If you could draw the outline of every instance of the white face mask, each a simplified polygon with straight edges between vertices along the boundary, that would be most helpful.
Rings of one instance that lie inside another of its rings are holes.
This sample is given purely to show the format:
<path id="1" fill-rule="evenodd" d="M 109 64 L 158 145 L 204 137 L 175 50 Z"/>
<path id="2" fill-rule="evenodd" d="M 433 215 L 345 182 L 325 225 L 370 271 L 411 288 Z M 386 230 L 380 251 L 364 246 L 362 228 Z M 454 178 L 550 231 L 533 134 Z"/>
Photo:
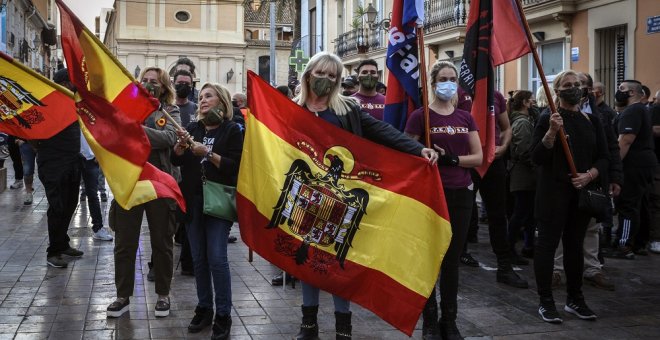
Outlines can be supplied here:
<path id="1" fill-rule="evenodd" d="M 457 92 L 457 83 L 450 81 L 440 82 L 436 83 L 435 89 L 435 93 L 438 98 L 445 101 L 449 101 Z"/>

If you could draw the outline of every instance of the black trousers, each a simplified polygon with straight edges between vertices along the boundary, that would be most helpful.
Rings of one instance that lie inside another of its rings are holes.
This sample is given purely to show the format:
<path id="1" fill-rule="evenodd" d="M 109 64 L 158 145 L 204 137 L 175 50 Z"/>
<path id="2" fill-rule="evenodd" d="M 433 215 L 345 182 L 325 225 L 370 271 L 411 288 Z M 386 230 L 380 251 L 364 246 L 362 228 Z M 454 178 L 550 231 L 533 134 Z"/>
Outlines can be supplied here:
<path id="1" fill-rule="evenodd" d="M 486 210 L 489 226 L 489 233 L 491 246 L 498 262 L 498 268 L 508 269 L 511 265 L 510 258 L 510 248 L 508 240 L 508 228 L 506 214 L 506 169 L 505 162 L 500 159 L 495 159 L 482 179 L 478 175 L 473 176 L 474 186 L 474 198 L 476 198 L 476 191 L 480 193 Z M 465 251 L 467 251 L 467 244 L 465 244 Z"/>
<path id="2" fill-rule="evenodd" d="M 553 299 L 551 286 L 554 264 L 555 252 L 561 238 L 564 255 L 563 261 L 566 278 L 566 284 L 568 296 L 576 299 L 582 296 L 581 290 L 584 264 L 583 251 L 583 246 L 586 230 L 591 216 L 578 210 L 578 192 L 569 183 L 563 183 L 556 187 L 556 195 L 549 197 L 537 196 L 536 200 L 557 200 L 552 205 L 554 209 L 553 213 L 545 217 L 537 219 L 538 236 L 534 256 L 534 268 L 539 296 L 542 301 L 549 301 Z"/>
<path id="3" fill-rule="evenodd" d="M 516 254 L 515 246 L 518 240 L 521 231 L 523 231 L 525 248 L 534 248 L 534 228 L 535 224 L 534 213 L 534 208 L 535 190 L 514 191 L 513 193 L 515 198 L 514 203 L 513 213 L 508 226 L 508 241 L 512 251 L 512 254 Z"/>
<path id="4" fill-rule="evenodd" d="M 646 197 L 652 186 L 655 167 L 638 167 L 624 166 L 624 184 L 620 194 L 616 201 L 616 205 L 619 215 L 619 227 L 617 231 L 618 246 L 627 246 L 632 247 L 640 228 L 640 218 L 642 199 Z"/>
<path id="5" fill-rule="evenodd" d="M 457 304 L 457 298 L 459 275 L 459 258 L 466 240 L 472 211 L 473 199 L 473 194 L 471 190 L 467 189 L 445 189 L 444 191 L 450 217 L 452 233 L 452 237 L 448 249 L 442 262 L 439 281 L 440 294 L 441 298 L 441 305 L 454 306 Z M 436 293 L 434 289 L 430 296 L 425 308 L 437 308 Z"/>
<path id="6" fill-rule="evenodd" d="M 38 176 L 44 187 L 49 206 L 47 212 L 49 240 L 49 246 L 47 249 L 47 256 L 53 256 L 69 248 L 69 238 L 67 234 L 68 228 L 78 203 L 78 189 L 81 177 L 81 161 L 77 161 L 67 164 L 40 164 L 38 168 Z"/>

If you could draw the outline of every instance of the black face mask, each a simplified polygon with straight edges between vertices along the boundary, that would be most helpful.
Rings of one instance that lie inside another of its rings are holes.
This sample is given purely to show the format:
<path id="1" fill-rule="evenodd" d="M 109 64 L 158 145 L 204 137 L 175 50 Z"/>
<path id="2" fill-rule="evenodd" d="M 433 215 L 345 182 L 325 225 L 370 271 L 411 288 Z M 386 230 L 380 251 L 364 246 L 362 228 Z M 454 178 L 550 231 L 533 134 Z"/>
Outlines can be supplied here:
<path id="1" fill-rule="evenodd" d="M 233 107 L 239 108 L 238 107 L 238 102 L 236 100 L 232 100 L 232 103 Z"/>
<path id="2" fill-rule="evenodd" d="M 630 97 L 630 93 L 627 91 L 623 91 L 617 90 L 615 94 L 615 101 L 619 103 L 627 104 L 628 100 Z"/>
<path id="3" fill-rule="evenodd" d="M 192 90 L 191 86 L 188 85 L 183 83 L 177 83 L 179 84 L 175 84 L 175 86 L 176 94 L 178 98 L 187 98 L 191 92 Z"/>
<path id="4" fill-rule="evenodd" d="M 582 91 L 583 90 L 578 87 L 568 88 L 570 89 L 561 90 L 558 95 L 558 96 L 569 105 L 575 105 L 579 103 L 581 98 L 582 98 Z"/>

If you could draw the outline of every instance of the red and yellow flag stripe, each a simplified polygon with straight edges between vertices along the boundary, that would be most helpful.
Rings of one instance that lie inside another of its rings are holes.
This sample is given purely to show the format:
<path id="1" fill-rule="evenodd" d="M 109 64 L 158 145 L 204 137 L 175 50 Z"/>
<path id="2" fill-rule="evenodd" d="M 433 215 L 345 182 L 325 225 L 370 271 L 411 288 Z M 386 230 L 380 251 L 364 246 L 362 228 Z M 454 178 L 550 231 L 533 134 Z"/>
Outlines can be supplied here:
<path id="1" fill-rule="evenodd" d="M 75 121 L 76 117 L 75 105 L 70 91 L 46 78 L 25 66 L 4 53 L 0 52 L 0 130 L 14 136 L 24 139 L 48 139 Z"/>
<path id="2" fill-rule="evenodd" d="M 441 263 L 451 238 L 451 231 L 437 168 L 428 165 L 425 160 L 383 147 L 330 125 L 292 102 L 250 72 L 248 76 L 248 89 L 251 112 L 246 116 L 247 131 L 239 176 L 237 199 L 242 236 L 247 245 L 268 260 L 306 282 L 364 306 L 407 334 L 411 334 L 436 281 Z M 344 159 L 345 173 L 353 175 L 362 170 L 378 174 L 379 180 L 369 177 L 338 180 L 344 190 L 361 189 L 369 193 L 369 201 L 342 268 L 336 258 L 335 244 L 324 246 L 312 244 L 309 252 L 325 258 L 327 269 L 320 271 L 307 263 L 298 266 L 289 249 L 299 247 L 303 240 L 285 223 L 271 229 L 267 228 L 286 181 L 286 175 L 295 160 L 305 160 L 314 175 L 325 175 L 325 170 L 319 164 L 328 148 Z M 302 144 L 311 146 L 305 149 Z"/>

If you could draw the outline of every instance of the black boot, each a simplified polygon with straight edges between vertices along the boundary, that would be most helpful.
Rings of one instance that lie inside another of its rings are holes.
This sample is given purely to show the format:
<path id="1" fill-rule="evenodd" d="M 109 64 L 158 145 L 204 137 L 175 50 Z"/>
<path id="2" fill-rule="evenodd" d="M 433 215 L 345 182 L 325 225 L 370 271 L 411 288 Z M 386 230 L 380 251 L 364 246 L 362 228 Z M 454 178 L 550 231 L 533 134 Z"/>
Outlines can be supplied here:
<path id="1" fill-rule="evenodd" d="M 464 340 L 458 329 L 456 325 L 457 306 L 456 303 L 441 303 L 441 311 L 442 315 L 439 323 L 440 325 L 440 333 L 443 340 Z"/>
<path id="2" fill-rule="evenodd" d="M 319 340 L 318 334 L 319 330 L 317 322 L 318 305 L 315 306 L 301 306 L 303 315 L 301 324 L 300 331 L 296 336 L 296 340 Z"/>
<path id="3" fill-rule="evenodd" d="M 232 322 L 230 315 L 216 315 L 215 320 L 213 326 L 213 331 L 211 339 L 214 340 L 225 340 L 229 338 L 230 331 Z"/>
<path id="4" fill-rule="evenodd" d="M 436 292 L 434 288 L 431 294 L 424 307 L 422 315 L 423 319 L 422 334 L 424 340 L 440 340 L 440 333 L 438 325 L 438 311 L 437 307 Z"/>
<path id="5" fill-rule="evenodd" d="M 349 340 L 352 338 L 352 334 L 351 317 L 352 313 L 350 312 L 347 313 L 335 312 L 336 324 L 336 340 Z"/>
<path id="6" fill-rule="evenodd" d="M 205 308 L 197 306 L 195 310 L 195 315 L 190 323 L 187 330 L 191 333 L 196 333 L 202 330 L 213 323 L 213 316 L 214 312 L 212 308 Z"/>

